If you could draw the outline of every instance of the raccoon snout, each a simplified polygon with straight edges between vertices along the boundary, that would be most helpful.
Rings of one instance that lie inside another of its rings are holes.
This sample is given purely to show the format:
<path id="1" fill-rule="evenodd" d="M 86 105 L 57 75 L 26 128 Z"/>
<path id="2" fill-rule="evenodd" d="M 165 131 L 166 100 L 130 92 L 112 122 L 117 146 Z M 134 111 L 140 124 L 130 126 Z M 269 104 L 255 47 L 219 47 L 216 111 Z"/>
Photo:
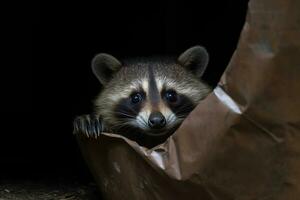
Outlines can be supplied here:
<path id="1" fill-rule="evenodd" d="M 158 129 L 163 128 L 166 124 L 166 120 L 164 116 L 159 112 L 154 112 L 150 114 L 148 122 L 149 127 L 153 128 L 154 129 Z"/>

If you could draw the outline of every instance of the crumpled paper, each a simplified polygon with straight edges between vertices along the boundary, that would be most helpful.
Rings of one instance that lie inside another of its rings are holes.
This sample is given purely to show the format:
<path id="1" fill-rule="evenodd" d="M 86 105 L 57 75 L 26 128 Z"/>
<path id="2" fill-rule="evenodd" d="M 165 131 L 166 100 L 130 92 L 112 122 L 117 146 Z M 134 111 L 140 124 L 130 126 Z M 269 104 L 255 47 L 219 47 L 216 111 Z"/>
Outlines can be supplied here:
<path id="1" fill-rule="evenodd" d="M 300 11 L 300 1 L 294 0 L 251 0 L 249 3 L 247 17 L 235 52 L 218 85 L 210 95 L 196 107 L 179 128 L 166 142 L 150 150 L 142 147 L 132 141 L 117 135 L 106 133 L 96 140 L 78 136 L 78 142 L 88 165 L 105 199 L 140 200 L 173 200 L 190 199 L 213 200 L 229 200 L 233 199 L 246 200 L 262 199 L 267 200 L 295 200 L 300 199 Z"/>

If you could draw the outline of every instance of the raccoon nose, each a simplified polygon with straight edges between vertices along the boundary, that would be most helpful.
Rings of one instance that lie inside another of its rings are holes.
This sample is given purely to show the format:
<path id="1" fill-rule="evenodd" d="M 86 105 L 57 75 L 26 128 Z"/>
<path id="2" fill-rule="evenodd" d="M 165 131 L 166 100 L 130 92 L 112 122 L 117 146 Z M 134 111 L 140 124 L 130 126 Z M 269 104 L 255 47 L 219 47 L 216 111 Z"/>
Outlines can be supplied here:
<path id="1" fill-rule="evenodd" d="M 155 113 L 151 113 L 149 117 L 148 125 L 152 128 L 156 129 L 163 128 L 166 124 L 166 120 L 164 116 L 159 112 L 153 112 Z"/>

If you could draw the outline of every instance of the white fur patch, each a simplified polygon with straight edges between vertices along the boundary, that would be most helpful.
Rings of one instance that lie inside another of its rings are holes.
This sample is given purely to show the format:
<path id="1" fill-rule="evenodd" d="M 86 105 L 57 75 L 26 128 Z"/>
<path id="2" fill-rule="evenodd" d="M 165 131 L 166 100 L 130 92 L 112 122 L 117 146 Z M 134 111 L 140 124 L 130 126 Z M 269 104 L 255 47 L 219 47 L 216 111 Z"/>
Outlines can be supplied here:
<path id="1" fill-rule="evenodd" d="M 136 117 L 136 123 L 135 125 L 142 129 L 149 129 L 148 123 L 149 117 L 151 113 L 151 108 L 150 104 L 147 104 L 139 113 Z M 165 104 L 161 103 L 159 107 L 159 110 L 165 118 L 166 120 L 166 124 L 167 128 L 168 126 L 170 127 L 176 122 L 177 118 L 176 116 Z"/>
<path id="2" fill-rule="evenodd" d="M 149 129 L 148 124 L 149 117 L 152 111 L 150 102 L 147 102 L 136 117 L 136 125 L 140 128 L 145 129 Z M 159 106 L 159 110 L 165 118 L 167 123 L 167 126 L 171 126 L 175 123 L 177 119 L 176 115 L 172 112 L 170 108 L 165 105 L 162 99 Z M 167 80 L 166 77 L 160 78 L 162 77 L 157 77 L 159 78 L 155 78 L 156 84 L 159 92 L 160 94 L 162 90 L 164 85 L 166 85 L 170 87 L 171 88 L 176 88 L 176 91 L 178 86 L 177 85 L 176 86 L 174 81 Z M 143 88 L 146 93 L 146 97 L 149 93 L 149 80 L 145 79 L 144 78 L 141 82 Z M 189 91 L 184 91 L 187 92 L 191 92 Z"/>
<path id="3" fill-rule="evenodd" d="M 146 129 L 150 128 L 148 126 L 148 120 L 150 115 L 150 111 L 148 110 L 142 110 L 136 117 L 137 126 L 142 129 Z"/>
<path id="4" fill-rule="evenodd" d="M 149 85 L 149 84 L 147 79 L 143 79 L 141 80 L 137 80 L 133 82 L 129 85 L 128 86 L 123 88 L 122 90 L 118 90 L 118 91 L 111 94 L 107 97 L 109 101 L 116 102 L 123 98 L 128 98 L 131 93 L 135 90 L 139 90 L 141 86 L 147 93 Z"/>
<path id="5" fill-rule="evenodd" d="M 158 91 L 161 92 L 165 81 L 165 78 L 155 78 L 156 83 Z"/>
<path id="6" fill-rule="evenodd" d="M 166 122 L 167 127 L 168 125 L 172 125 L 176 120 L 177 118 L 175 114 L 170 110 L 172 109 L 169 109 L 166 105 L 162 104 L 160 106 L 160 111 L 163 115 L 165 117 L 167 124 Z"/>
<path id="7" fill-rule="evenodd" d="M 147 79 L 143 79 L 142 82 L 142 87 L 145 92 L 146 90 L 146 93 L 148 93 L 149 87 L 149 83 Z"/>
<path id="8" fill-rule="evenodd" d="M 124 90 L 122 93 L 112 95 L 108 96 L 109 100 L 110 101 L 114 102 L 118 102 L 121 98 L 126 98 L 128 96 L 128 92 L 127 94 Z"/>

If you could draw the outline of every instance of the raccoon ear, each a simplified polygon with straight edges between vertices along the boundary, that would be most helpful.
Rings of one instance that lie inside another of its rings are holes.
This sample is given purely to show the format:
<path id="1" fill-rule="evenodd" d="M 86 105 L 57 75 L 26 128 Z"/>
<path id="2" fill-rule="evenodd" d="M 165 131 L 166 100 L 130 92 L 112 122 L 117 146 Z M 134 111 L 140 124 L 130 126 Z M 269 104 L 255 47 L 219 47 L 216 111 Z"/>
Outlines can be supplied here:
<path id="1" fill-rule="evenodd" d="M 205 71 L 208 64 L 209 59 L 209 55 L 207 51 L 204 47 L 200 46 L 195 46 L 188 49 L 179 56 L 178 59 L 179 64 L 181 65 L 188 70 L 193 72 L 196 76 L 200 78 L 203 74 Z"/>
<path id="2" fill-rule="evenodd" d="M 93 72 L 98 79 L 103 85 L 107 83 L 112 77 L 114 73 L 120 69 L 122 65 L 116 58 L 108 54 L 102 53 L 95 56 L 92 61 L 92 68 Z"/>

